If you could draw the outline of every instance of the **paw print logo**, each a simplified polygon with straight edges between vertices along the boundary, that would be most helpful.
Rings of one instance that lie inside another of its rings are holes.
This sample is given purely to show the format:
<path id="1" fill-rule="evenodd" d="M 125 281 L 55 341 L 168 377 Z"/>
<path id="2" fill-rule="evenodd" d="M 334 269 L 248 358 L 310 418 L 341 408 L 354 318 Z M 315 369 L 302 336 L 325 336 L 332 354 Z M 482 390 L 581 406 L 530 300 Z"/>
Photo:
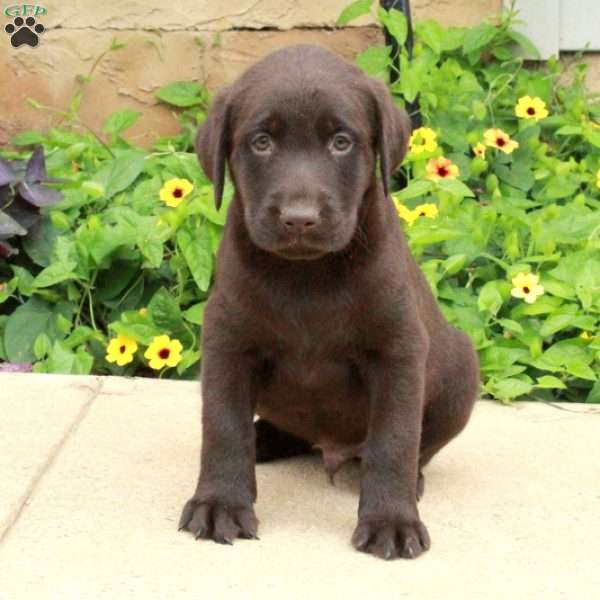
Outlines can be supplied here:
<path id="1" fill-rule="evenodd" d="M 5 31 L 10 37 L 11 45 L 16 48 L 25 44 L 35 48 L 39 42 L 39 35 L 45 31 L 45 27 L 41 24 L 36 22 L 35 18 L 30 16 L 25 19 L 19 16 L 10 23 L 5 26 Z"/>

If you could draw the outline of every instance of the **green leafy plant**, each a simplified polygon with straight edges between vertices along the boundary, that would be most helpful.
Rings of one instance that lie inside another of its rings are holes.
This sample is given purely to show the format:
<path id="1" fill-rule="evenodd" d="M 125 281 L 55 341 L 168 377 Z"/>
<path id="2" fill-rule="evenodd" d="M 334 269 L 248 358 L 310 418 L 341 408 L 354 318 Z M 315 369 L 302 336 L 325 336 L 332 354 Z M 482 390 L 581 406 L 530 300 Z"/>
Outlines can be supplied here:
<path id="1" fill-rule="evenodd" d="M 357 64 L 372 76 L 385 78 L 399 106 L 418 101 L 425 126 L 414 132 L 401 175 L 408 185 L 393 194 L 412 251 L 416 255 L 447 318 L 471 336 L 480 354 L 484 392 L 505 402 L 520 397 L 600 402 L 599 366 L 600 362 L 600 135 L 600 106 L 585 88 L 585 65 L 577 60 L 570 64 L 551 59 L 546 64 L 526 65 L 520 53 L 536 54 L 531 42 L 512 29 L 517 14 L 509 10 L 495 22 L 486 22 L 472 28 L 444 27 L 432 20 L 416 23 L 414 53 L 411 61 L 404 45 L 407 33 L 406 17 L 396 10 L 385 11 L 366 0 L 352 3 L 339 17 L 342 24 L 371 10 L 401 46 L 397 56 L 390 56 L 391 48 L 370 48 L 357 58 Z M 387 75 L 399 65 L 399 79 L 390 84 Z"/>
<path id="2" fill-rule="evenodd" d="M 404 46 L 408 28 L 401 12 L 376 10 L 373 1 L 358 0 L 341 13 L 340 26 L 371 10 L 399 42 L 399 56 L 390 58 L 390 47 L 369 47 L 356 62 L 370 74 L 388 81 L 388 73 L 400 65 L 400 78 L 389 86 L 399 105 L 418 101 L 425 126 L 412 136 L 411 149 L 396 180 L 393 197 L 411 247 L 448 319 L 472 337 L 481 358 L 484 393 L 503 401 L 522 398 L 600 402 L 600 337 L 598 327 L 600 307 L 600 189 L 597 182 L 600 165 L 600 107 L 585 89 L 585 66 L 577 61 L 566 64 L 551 60 L 544 65 L 525 65 L 519 50 L 534 51 L 527 39 L 511 29 L 517 15 L 508 11 L 499 20 L 468 28 L 445 28 L 432 20 L 416 23 L 414 55 L 410 61 Z M 16 239 L 20 253 L 0 265 L 0 359 L 10 365 L 25 363 L 37 371 L 153 375 L 186 378 L 197 376 L 203 311 L 212 281 L 214 261 L 232 192 L 228 186 L 224 205 L 218 213 L 212 203 L 212 187 L 199 168 L 191 144 L 210 100 L 205 90 L 190 82 L 175 82 L 156 92 L 156 99 L 172 107 L 183 128 L 177 136 L 160 139 L 149 152 L 127 143 L 125 133 L 140 116 L 132 110 L 112 114 L 103 126 L 104 139 L 80 121 L 77 111 L 83 91 L 70 108 L 65 124 L 46 133 L 22 132 L 12 142 L 22 150 L 3 153 L 6 160 L 26 160 L 32 144 L 44 146 L 49 173 L 69 181 L 60 185 L 64 198 L 57 204 L 43 208 L 39 230 Z"/>
<path id="3" fill-rule="evenodd" d="M 81 121 L 77 112 L 83 91 L 79 92 L 67 113 L 38 105 L 40 109 L 51 110 L 63 120 L 63 125 L 44 134 L 35 131 L 21 132 L 12 141 L 19 151 L 5 151 L 0 167 L 0 182 L 16 190 L 37 185 L 35 192 L 43 198 L 39 226 L 18 238 L 16 259 L 0 264 L 0 361 L 5 361 L 3 370 L 30 370 L 45 372 L 156 375 L 168 372 L 170 377 L 196 378 L 200 356 L 199 332 L 231 190 L 227 187 L 224 205 L 219 213 L 214 207 L 211 185 L 202 172 L 190 145 L 199 122 L 203 119 L 208 97 L 197 85 L 182 82 L 168 85 L 156 92 L 157 98 L 176 109 L 183 126 L 180 135 L 159 140 L 151 151 L 138 148 L 126 141 L 123 134 L 135 124 L 140 114 L 127 109 L 109 115 L 102 128 L 104 139 Z M 61 183 L 59 197 L 48 198 L 50 191 L 38 185 L 47 175 L 36 177 L 43 168 L 42 147 L 46 150 L 47 168 Z M 187 189 L 181 198 L 168 197 L 169 184 L 181 181 Z M 24 177 L 16 170 L 30 154 L 26 147 L 36 144 Z M 81 84 L 85 87 L 90 81 L 89 75 Z M 36 170 L 35 182 L 28 176 Z M 122 47 L 114 42 L 112 50 Z"/>

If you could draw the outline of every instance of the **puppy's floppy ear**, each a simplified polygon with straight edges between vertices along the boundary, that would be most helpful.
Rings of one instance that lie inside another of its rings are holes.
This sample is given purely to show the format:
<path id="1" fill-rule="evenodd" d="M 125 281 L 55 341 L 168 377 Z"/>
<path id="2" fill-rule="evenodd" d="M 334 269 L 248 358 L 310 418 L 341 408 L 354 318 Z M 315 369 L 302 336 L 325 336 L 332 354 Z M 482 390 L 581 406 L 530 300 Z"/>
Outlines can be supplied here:
<path id="1" fill-rule="evenodd" d="M 375 102 L 377 146 L 382 180 L 385 195 L 387 196 L 389 191 L 391 175 L 403 159 L 406 153 L 411 130 L 411 123 L 406 111 L 396 106 L 388 89 L 381 81 L 371 79 L 371 92 Z"/>
<path id="2" fill-rule="evenodd" d="M 229 153 L 230 105 L 230 88 L 225 88 L 217 94 L 212 103 L 205 121 L 200 127 L 195 140 L 195 148 L 203 170 L 214 186 L 214 196 L 217 209 L 221 206 L 224 185 L 226 165 Z"/>

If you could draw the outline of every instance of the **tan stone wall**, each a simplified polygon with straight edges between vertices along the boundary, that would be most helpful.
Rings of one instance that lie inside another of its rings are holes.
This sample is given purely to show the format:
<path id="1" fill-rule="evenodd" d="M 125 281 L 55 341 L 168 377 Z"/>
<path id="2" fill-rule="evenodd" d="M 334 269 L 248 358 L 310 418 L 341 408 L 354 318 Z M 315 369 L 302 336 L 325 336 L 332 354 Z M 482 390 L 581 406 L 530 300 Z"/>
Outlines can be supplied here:
<path id="1" fill-rule="evenodd" d="M 9 18 L 2 16 L 0 37 L 0 144 L 6 144 L 14 133 L 32 128 L 44 129 L 59 121 L 52 112 L 36 110 L 27 103 L 27 97 L 59 110 L 65 110 L 77 89 L 76 76 L 88 73 L 96 60 L 109 46 L 113 38 L 126 43 L 126 48 L 108 54 L 98 65 L 82 102 L 81 115 L 86 125 L 99 132 L 104 120 L 112 111 L 127 107 L 140 111 L 143 115 L 128 137 L 146 146 L 159 135 L 177 131 L 177 123 L 168 108 L 157 103 L 151 93 L 169 81 L 197 80 L 214 89 L 232 80 L 249 65 L 276 48 L 300 42 L 319 43 L 351 60 L 368 46 L 381 42 L 381 33 L 367 17 L 344 29 L 333 29 L 336 19 L 349 0 L 205 0 L 160 2 L 156 0 L 122 2 L 116 0 L 63 2 L 48 0 L 41 3 L 49 13 L 39 19 L 47 28 L 37 49 L 26 46 L 13 49 L 2 29 Z M 502 0 L 412 0 L 414 18 L 435 18 L 446 24 L 475 24 L 499 11 Z M 3 0 L 2 8 L 15 2 Z"/>

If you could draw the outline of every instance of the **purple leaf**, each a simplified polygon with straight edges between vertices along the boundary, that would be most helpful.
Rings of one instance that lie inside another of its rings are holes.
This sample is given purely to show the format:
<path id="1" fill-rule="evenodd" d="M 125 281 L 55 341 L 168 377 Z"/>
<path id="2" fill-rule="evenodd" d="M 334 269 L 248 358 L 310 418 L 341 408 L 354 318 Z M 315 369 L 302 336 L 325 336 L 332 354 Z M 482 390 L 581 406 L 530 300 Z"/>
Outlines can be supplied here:
<path id="1" fill-rule="evenodd" d="M 27 182 L 34 183 L 40 182 L 47 177 L 43 146 L 37 146 L 31 156 L 27 165 L 25 179 Z"/>
<path id="2" fill-rule="evenodd" d="M 27 232 L 19 223 L 10 216 L 4 212 L 0 211 L 0 239 L 5 239 L 14 235 L 25 235 Z"/>
<path id="3" fill-rule="evenodd" d="M 18 250 L 11 246 L 8 242 L 4 241 L 0 241 L 0 257 L 3 258 L 7 258 L 12 255 L 14 254 L 18 254 Z"/>
<path id="4" fill-rule="evenodd" d="M 4 159 L 0 158 L 0 186 L 6 185 L 16 180 L 16 175 L 10 163 Z"/>
<path id="5" fill-rule="evenodd" d="M 18 194 L 16 194 L 13 202 L 4 208 L 4 212 L 13 219 L 20 225 L 28 231 L 38 223 L 40 219 L 40 208 L 30 203 Z"/>
<path id="6" fill-rule="evenodd" d="M 32 372 L 32 363 L 9 363 L 5 362 L 0 364 L 0 372 Z"/>
<path id="7" fill-rule="evenodd" d="M 35 183 L 30 183 L 22 182 L 18 184 L 17 188 L 20 194 L 24 199 L 38 207 L 51 205 L 60 201 L 63 197 L 61 192 L 43 186 Z"/>

